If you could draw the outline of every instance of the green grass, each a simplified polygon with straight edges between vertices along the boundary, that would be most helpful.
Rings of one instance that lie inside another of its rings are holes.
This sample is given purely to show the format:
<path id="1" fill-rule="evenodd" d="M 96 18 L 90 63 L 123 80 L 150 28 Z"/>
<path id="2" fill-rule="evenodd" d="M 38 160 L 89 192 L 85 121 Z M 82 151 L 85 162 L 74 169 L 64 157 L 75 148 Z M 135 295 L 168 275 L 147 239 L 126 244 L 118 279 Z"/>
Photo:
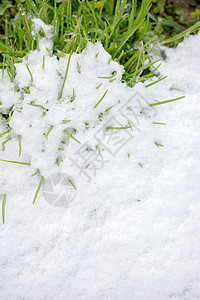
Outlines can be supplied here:
<path id="1" fill-rule="evenodd" d="M 5 212 L 6 198 L 6 194 L 4 194 L 2 202 L 2 219 L 4 225 L 5 223 Z"/>
<path id="2" fill-rule="evenodd" d="M 111 56 L 125 66 L 125 72 L 123 79 L 131 86 L 138 82 L 143 82 L 152 77 L 156 69 L 149 71 L 154 63 L 150 54 L 153 49 L 149 49 L 150 43 L 154 43 L 157 36 L 157 32 L 154 27 L 155 19 L 150 12 L 151 6 L 155 9 L 155 0 L 129 1 L 112 0 L 92 1 L 85 0 L 71 1 L 66 1 L 28 0 L 24 2 L 17 0 L 15 5 L 11 4 L 6 8 L 2 6 L 3 13 L 1 30 L 5 30 L 0 40 L 0 50 L 1 56 L 0 67 L 6 68 L 12 82 L 15 76 L 15 72 L 14 63 L 20 61 L 21 58 L 29 52 L 39 47 L 38 43 L 39 39 L 45 35 L 44 30 L 41 29 L 35 40 L 32 34 L 32 27 L 31 20 L 33 16 L 41 19 L 47 24 L 51 24 L 54 28 L 55 33 L 53 53 L 50 55 L 56 54 L 58 59 L 65 53 L 81 52 L 85 47 L 88 41 L 95 42 L 100 41 Z M 199 30 L 200 26 L 199 21 L 190 28 L 183 32 L 184 27 L 179 28 L 179 34 L 174 36 L 167 36 L 162 44 L 171 44 L 181 40 L 187 34 Z M 70 56 L 65 76 L 59 98 L 61 98 L 67 75 L 71 56 Z M 31 81 L 33 84 L 33 77 L 31 71 L 27 65 Z M 149 58 L 149 63 L 147 66 L 143 63 Z M 81 66 L 77 65 L 79 72 L 81 72 Z M 161 8 L 160 15 L 162 12 L 162 8 L 158 2 L 157 5 Z M 43 59 L 43 69 L 46 63 Z M 11 12 L 16 16 L 12 17 Z"/>
<path id="3" fill-rule="evenodd" d="M 183 99 L 184 98 L 186 97 L 184 96 L 183 96 L 173 99 L 162 101 L 151 104 L 148 105 L 152 107 L 153 106 L 155 106 L 168 103 Z"/>
<path id="4" fill-rule="evenodd" d="M 95 108 L 99 105 L 106 95 L 108 91 L 108 88 L 104 93 L 102 97 L 100 99 L 95 105 L 94 108 Z"/>
<path id="5" fill-rule="evenodd" d="M 183 0 L 179 1 L 175 0 L 167 1 L 169 0 L 152 0 L 152 6 L 151 10 L 149 14 L 152 27 L 157 35 L 159 36 L 159 40 L 165 42 L 169 39 L 175 36 L 191 26 L 195 25 L 200 19 L 200 4 L 199 0 L 191 0 L 193 1 Z M 172 39 L 172 45 L 175 44 Z M 176 45 L 178 41 L 176 41 L 175 43 Z"/>
<path id="6" fill-rule="evenodd" d="M 0 159 L 0 161 L 5 162 L 17 164 L 30 166 L 31 164 L 26 162 L 14 161 L 2 159 Z"/>
<path id="7" fill-rule="evenodd" d="M 77 143 L 81 144 L 81 142 L 75 138 L 72 134 L 75 130 L 73 128 L 70 134 L 68 131 L 68 130 L 65 129 L 64 132 L 65 133 L 68 135 L 67 141 L 63 141 L 66 142 L 70 139 L 68 138 L 70 138 L 77 142 Z"/>
<path id="8" fill-rule="evenodd" d="M 37 189 L 33 200 L 33 203 L 34 205 L 37 198 L 38 195 L 43 183 L 44 179 L 44 178 L 42 175 Z"/>
<path id="9" fill-rule="evenodd" d="M 62 85 L 60 94 L 58 99 L 61 99 L 62 97 L 62 95 L 65 84 L 67 77 L 68 72 L 70 63 L 72 52 L 71 50 L 68 60 L 67 65 L 67 66 L 64 78 Z"/>

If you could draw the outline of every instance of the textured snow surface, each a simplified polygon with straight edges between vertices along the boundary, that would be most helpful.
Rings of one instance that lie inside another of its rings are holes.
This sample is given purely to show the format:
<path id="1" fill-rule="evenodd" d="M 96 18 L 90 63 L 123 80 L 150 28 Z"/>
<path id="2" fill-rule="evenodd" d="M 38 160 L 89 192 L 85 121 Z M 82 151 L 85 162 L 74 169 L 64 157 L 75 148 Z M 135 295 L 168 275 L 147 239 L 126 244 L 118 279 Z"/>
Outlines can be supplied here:
<path id="1" fill-rule="evenodd" d="M 164 49 L 167 56 L 160 69 L 161 75 L 168 75 L 167 79 L 147 89 L 142 83 L 131 89 L 119 81 L 124 70 L 119 64 L 113 61 L 108 64 L 110 58 L 100 44 L 91 45 L 80 55 L 73 54 L 65 87 L 60 103 L 53 103 L 58 96 L 63 81 L 56 70 L 65 75 L 68 56 L 58 61 L 46 52 L 45 41 L 42 40 L 40 51 L 31 53 L 17 68 L 16 80 L 19 88 L 30 84 L 30 77 L 25 64 L 28 64 L 33 76 L 33 82 L 36 87 L 30 87 L 31 93 L 25 95 L 20 104 L 24 107 L 21 112 L 14 111 L 12 125 L 14 138 L 5 145 L 5 151 L 0 152 L 0 158 L 31 162 L 31 167 L 0 162 L 1 194 L 7 193 L 6 214 L 6 225 L 1 225 L 0 239 L 1 243 L 0 268 L 0 299 L 44 300 L 48 299 L 91 300 L 102 299 L 137 300 L 200 299 L 200 201 L 200 105 L 199 100 L 200 64 L 200 34 L 188 38 L 175 49 Z M 133 109 L 137 91 L 149 103 L 175 98 L 184 94 L 187 97 L 179 101 L 157 106 L 133 120 L 133 133 L 130 129 L 117 131 L 124 138 L 129 137 L 125 132 L 130 132 L 130 138 L 124 147 L 114 155 L 105 146 L 99 143 L 105 165 L 94 173 L 91 168 L 85 169 L 90 179 L 72 165 L 70 158 L 82 147 L 77 142 L 71 139 L 63 154 L 63 162 L 58 166 L 51 162 L 56 158 L 59 141 L 64 129 L 76 128 L 76 138 L 94 149 L 100 139 L 95 138 L 105 131 L 105 126 L 118 126 L 117 121 L 124 127 L 128 124 L 129 117 L 124 115 L 124 103 L 129 100 Z M 76 183 L 77 193 L 73 202 L 66 208 L 49 205 L 40 192 L 34 207 L 32 201 L 40 179 L 40 175 L 29 177 L 39 167 L 42 174 L 46 177 L 57 170 L 72 176 Z M 0 83 L 3 114 L 20 99 L 8 79 Z M 49 108 L 48 112 L 42 119 L 40 109 L 26 104 L 32 100 Z M 18 157 L 17 135 L 22 135 L 22 156 Z M 112 71 L 117 71 L 115 80 L 97 78 L 104 76 L 112 76 Z M 108 88 L 109 91 L 95 110 L 94 106 Z M 52 124 L 54 126 L 47 139 L 43 136 Z M 60 121 L 71 118 L 70 128 Z M 75 88 L 76 96 L 74 102 L 69 102 Z M 27 130 L 30 121 L 34 127 L 33 132 Z M 82 73 L 77 72 L 77 59 L 80 64 Z M 89 130 L 85 129 L 85 122 L 92 124 Z M 43 55 L 45 55 L 45 70 L 42 70 Z M 0 133 L 9 128 L 3 124 Z M 105 115 L 105 109 L 115 106 Z M 167 125 L 158 125 L 151 122 L 167 123 Z M 41 146 L 45 147 L 46 152 L 41 152 Z M 98 117 L 103 112 L 102 122 Z M 99 90 L 95 87 L 103 83 Z"/>

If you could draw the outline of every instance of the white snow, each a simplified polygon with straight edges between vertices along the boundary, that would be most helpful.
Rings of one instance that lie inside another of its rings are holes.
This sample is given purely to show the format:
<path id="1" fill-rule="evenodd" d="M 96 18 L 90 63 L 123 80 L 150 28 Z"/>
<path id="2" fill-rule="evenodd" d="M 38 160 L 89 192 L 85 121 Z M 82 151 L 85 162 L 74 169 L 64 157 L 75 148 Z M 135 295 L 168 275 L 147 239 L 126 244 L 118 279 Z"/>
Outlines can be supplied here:
<path id="1" fill-rule="evenodd" d="M 73 54 L 71 60 L 62 98 L 58 100 L 63 80 L 56 69 L 64 76 L 69 55 L 57 60 L 55 56 L 51 57 L 45 49 L 45 41 L 51 43 L 51 28 L 43 28 L 47 36 L 40 41 L 40 51 L 33 51 L 16 66 L 17 74 L 15 81 L 19 88 L 30 86 L 30 76 L 25 64 L 28 64 L 33 76 L 33 84 L 30 88 L 30 94 L 24 94 L 24 99 L 19 99 L 23 92 L 17 93 L 5 73 L 1 81 L 0 99 L 2 103 L 0 112 L 7 113 L 9 108 L 15 103 L 13 115 L 10 122 L 14 138 L 5 145 L 5 151 L 0 151 L 0 158 L 5 159 L 30 162 L 32 167 L 0 162 L 0 194 L 7 193 L 6 214 L 6 225 L 1 224 L 0 289 L 0 299 L 18 299 L 35 300 L 54 299 L 65 300 L 88 299 L 167 300 L 200 299 L 200 244 L 199 240 L 200 228 L 200 185 L 200 135 L 199 131 L 200 121 L 199 85 L 200 75 L 200 34 L 189 37 L 175 49 L 164 48 L 167 58 L 162 64 L 159 72 L 169 78 L 146 89 L 142 83 L 130 88 L 120 81 L 124 69 L 117 63 L 112 61 L 108 64 L 110 57 L 100 44 L 89 44 L 82 54 Z M 74 179 L 77 190 L 76 196 L 67 208 L 51 206 L 46 202 L 41 191 L 33 207 L 32 203 L 41 175 L 46 178 L 56 172 L 66 173 Z M 82 173 L 72 162 L 81 160 L 77 153 L 82 148 L 90 147 L 94 150 L 86 153 L 95 159 L 95 170 L 93 158 L 86 160 Z M 61 140 L 65 135 L 63 129 L 77 129 L 73 134 L 82 144 L 70 139 L 61 154 L 57 151 Z M 178 97 L 184 94 L 186 98 L 178 101 L 149 108 L 148 104 Z M 127 126 L 129 120 L 133 127 L 133 133 L 130 129 L 105 131 L 106 126 Z M 32 100 L 49 110 L 42 118 L 41 108 L 28 105 Z M 18 135 L 22 135 L 22 153 L 19 159 Z M 112 76 L 112 71 L 117 71 L 115 80 L 97 78 L 104 76 Z M 63 162 L 57 167 L 54 161 L 58 155 L 62 155 Z M 98 106 L 94 106 L 108 88 L 107 94 Z M 9 129 L 6 124 L 0 126 L 0 134 Z M 42 173 L 30 178 L 30 176 L 38 167 Z M 69 102 L 73 94 L 73 87 L 76 95 L 74 102 Z M 52 124 L 53 128 L 46 139 L 43 133 L 47 133 Z M 45 69 L 42 69 L 43 55 L 45 55 Z M 127 108 L 128 106 L 134 109 L 134 116 Z M 81 74 L 77 68 L 77 60 L 81 67 Z M 152 122 L 166 123 L 166 125 L 153 124 Z M 100 155 L 94 146 L 99 145 Z M 64 119 L 73 121 L 62 124 Z M 113 136 L 105 136 L 105 133 L 113 133 Z M 101 122 L 99 118 L 99 113 L 103 113 Z M 7 135 L 0 138 L 1 144 Z M 106 115 L 105 110 L 113 106 Z M 102 82 L 100 89 L 95 88 Z M 0 123 L 5 120 L 1 116 Z M 86 129 L 88 121 L 90 129 Z"/>

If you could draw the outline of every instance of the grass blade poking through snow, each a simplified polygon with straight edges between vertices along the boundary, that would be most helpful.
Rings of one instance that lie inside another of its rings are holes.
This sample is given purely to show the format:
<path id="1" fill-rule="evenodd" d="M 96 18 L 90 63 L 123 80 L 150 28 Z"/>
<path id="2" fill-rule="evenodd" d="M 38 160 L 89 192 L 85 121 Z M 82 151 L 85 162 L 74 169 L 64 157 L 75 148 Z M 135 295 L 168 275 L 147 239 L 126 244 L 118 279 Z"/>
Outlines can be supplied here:
<path id="1" fill-rule="evenodd" d="M 53 55 L 47 47 L 46 48 L 47 52 L 49 53 L 52 58 L 53 56 Z"/>
<path id="2" fill-rule="evenodd" d="M 6 198 L 6 194 L 4 194 L 2 205 L 2 216 L 3 224 L 5 224 L 5 212 Z"/>
<path id="3" fill-rule="evenodd" d="M 95 108 L 99 105 L 107 93 L 108 92 L 108 88 L 101 98 L 96 104 L 94 107 Z"/>
<path id="4" fill-rule="evenodd" d="M 66 70 L 65 75 L 61 89 L 61 91 L 58 99 L 61 99 L 63 91 L 67 77 L 70 63 L 71 58 L 72 54 L 72 50 L 69 55 L 67 66 Z"/>
<path id="5" fill-rule="evenodd" d="M 40 173 L 40 170 L 38 168 L 35 173 L 34 171 L 34 173 L 30 176 L 32 177 Z"/>
<path id="6" fill-rule="evenodd" d="M 127 129 L 132 129 L 132 126 L 126 126 L 128 127 L 123 126 L 125 127 L 106 127 L 106 130 L 114 130 Z"/>
<path id="7" fill-rule="evenodd" d="M 34 204 L 36 200 L 42 185 L 44 180 L 44 179 L 43 175 L 40 180 L 39 184 L 34 197 L 33 204 Z"/>
<path id="8" fill-rule="evenodd" d="M 44 70 L 45 64 L 45 56 L 43 54 L 43 62 L 42 67 Z"/>
<path id="9" fill-rule="evenodd" d="M 162 76 L 164 77 L 161 77 L 157 80 L 145 86 L 147 88 L 163 80 L 167 78 L 167 76 Z"/>
<path id="10" fill-rule="evenodd" d="M 19 135 L 19 158 L 21 155 L 22 148 L 21 143 L 21 135 Z"/>
<path id="11" fill-rule="evenodd" d="M 68 139 L 71 137 L 73 140 L 80 144 L 81 144 L 81 142 L 75 138 L 72 134 L 74 131 L 73 129 L 71 133 L 69 133 L 65 128 L 64 132 L 68 135 Z"/>
<path id="12" fill-rule="evenodd" d="M 12 130 L 10 129 L 0 134 L 0 138 L 4 135 L 10 132 Z"/>
<path id="13" fill-rule="evenodd" d="M 156 122 L 152 122 L 152 124 L 162 125 L 166 125 L 166 123 Z"/>
<path id="14" fill-rule="evenodd" d="M 48 136 L 52 129 L 53 129 L 53 125 L 51 125 L 49 130 L 48 130 L 47 134 L 44 133 L 45 138 L 48 140 Z"/>
<path id="15" fill-rule="evenodd" d="M 117 73 L 117 71 L 114 71 L 112 75 L 113 76 L 106 76 L 108 77 L 104 76 L 105 77 L 101 76 L 98 76 L 98 78 L 103 79 L 110 79 L 114 78 L 114 77 Z"/>
<path id="16" fill-rule="evenodd" d="M 8 160 L 0 159 L 0 161 L 12 163 L 19 164 L 26 165 L 30 166 L 32 164 L 29 163 L 16 161 L 12 161 Z"/>
<path id="17" fill-rule="evenodd" d="M 31 72 L 27 64 L 26 66 L 31 78 L 31 83 L 33 83 L 33 77 Z"/>
<path id="18" fill-rule="evenodd" d="M 173 99 L 159 102 L 151 104 L 148 105 L 150 106 L 154 106 L 163 104 L 175 101 L 185 98 L 185 96 L 183 96 Z"/>
<path id="19" fill-rule="evenodd" d="M 77 189 L 73 183 L 69 178 L 68 180 L 71 184 L 76 191 Z"/>

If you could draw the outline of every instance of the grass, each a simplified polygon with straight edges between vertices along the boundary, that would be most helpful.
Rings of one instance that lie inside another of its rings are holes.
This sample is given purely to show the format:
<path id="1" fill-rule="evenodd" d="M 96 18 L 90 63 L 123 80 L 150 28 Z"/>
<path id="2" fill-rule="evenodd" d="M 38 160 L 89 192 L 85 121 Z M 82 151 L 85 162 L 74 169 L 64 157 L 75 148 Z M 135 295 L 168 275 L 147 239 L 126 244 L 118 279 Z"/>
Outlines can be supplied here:
<path id="1" fill-rule="evenodd" d="M 17 164 L 30 166 L 31 164 L 26 162 L 14 161 L 2 159 L 0 159 L 0 161 L 5 162 Z"/>
<path id="2" fill-rule="evenodd" d="M 108 91 L 108 88 L 104 93 L 102 97 L 100 99 L 95 105 L 94 108 L 95 108 L 99 105 L 106 95 Z"/>
<path id="3" fill-rule="evenodd" d="M 152 107 L 153 106 L 155 106 L 160 105 L 172 102 L 183 99 L 184 98 L 186 97 L 184 96 L 182 96 L 180 97 L 168 100 L 158 102 L 151 104 L 148 105 Z"/>
<path id="4" fill-rule="evenodd" d="M 150 18 L 153 30 L 159 35 L 159 40 L 164 42 L 170 38 L 175 36 L 180 33 L 185 29 L 197 23 L 200 19 L 200 8 L 198 0 L 193 0 L 189 1 L 187 0 L 183 0 L 179 1 L 175 0 L 167 1 L 169 0 L 152 0 L 152 7 L 150 13 Z"/>
<path id="5" fill-rule="evenodd" d="M 6 199 L 6 194 L 4 194 L 2 202 L 2 219 L 4 225 L 5 223 L 5 213 Z"/>
<path id="6" fill-rule="evenodd" d="M 21 140 L 21 136 L 20 134 L 18 138 L 19 140 L 19 158 L 21 155 L 22 149 Z"/>
<path id="7" fill-rule="evenodd" d="M 115 130 L 128 129 L 132 129 L 132 126 L 126 126 L 128 127 L 122 126 L 124 127 L 106 127 L 106 130 Z"/>
<path id="8" fill-rule="evenodd" d="M 68 179 L 68 180 L 75 190 L 77 190 L 77 189 L 73 183 L 71 179 Z"/>
<path id="9" fill-rule="evenodd" d="M 160 125 L 167 125 L 165 123 L 157 122 L 152 122 L 153 124 Z"/>
<path id="10" fill-rule="evenodd" d="M 37 189 L 33 200 L 33 203 L 34 205 L 37 198 L 38 195 L 43 183 L 44 179 L 44 178 L 42 175 Z"/>
<path id="11" fill-rule="evenodd" d="M 69 56 L 66 70 L 64 78 L 62 85 L 60 94 L 58 99 L 61 99 L 62 97 L 62 95 L 65 84 L 67 77 L 67 76 L 69 69 L 70 62 L 72 53 L 72 51 L 71 51 Z"/>
<path id="12" fill-rule="evenodd" d="M 69 140 L 69 138 L 73 139 L 75 141 L 80 144 L 81 144 L 81 142 L 75 138 L 72 134 L 74 131 L 74 129 L 72 129 L 71 133 L 67 132 L 69 131 L 65 129 L 64 132 L 64 134 L 65 132 L 68 136 L 67 140 Z"/>
<path id="13" fill-rule="evenodd" d="M 162 44 L 166 44 L 173 43 L 179 41 L 183 38 L 188 34 L 190 34 L 196 31 L 197 30 L 199 30 L 200 26 L 200 21 L 194 24 L 194 25 L 180 33 L 175 36 L 165 40 L 160 43 Z"/>
<path id="14" fill-rule="evenodd" d="M 46 134 L 44 133 L 45 138 L 48 140 L 48 136 L 52 130 L 53 129 L 53 125 L 51 125 L 47 133 Z"/>
<path id="15" fill-rule="evenodd" d="M 31 72 L 27 64 L 26 66 L 31 78 L 31 83 L 33 83 L 33 77 Z"/>
<path id="16" fill-rule="evenodd" d="M 84 49 L 89 41 L 93 43 L 101 42 L 106 50 L 111 56 L 115 60 L 122 64 L 125 69 L 123 80 L 131 87 L 140 82 L 144 83 L 153 77 L 160 66 L 154 66 L 159 60 L 153 61 L 152 54 L 160 37 L 161 44 L 175 45 L 184 38 L 187 34 L 195 33 L 199 30 L 200 26 L 198 11 L 194 14 L 196 22 L 188 29 L 174 21 L 159 19 L 163 12 L 162 1 L 152 0 L 122 0 L 110 0 L 94 1 L 84 0 L 72 1 L 30 0 L 24 1 L 16 0 L 14 5 L 13 2 L 4 0 L 0 7 L 2 9 L 0 31 L 1 31 L 0 42 L 0 67 L 3 70 L 2 75 L 6 71 L 12 83 L 16 77 L 15 63 L 21 62 L 23 57 L 28 53 L 33 50 L 39 49 L 39 38 L 46 36 L 42 27 L 38 34 L 34 37 L 32 27 L 32 18 L 36 17 L 53 26 L 54 30 L 54 45 L 52 53 L 46 48 L 51 56 L 56 55 L 58 60 L 65 54 L 69 54 L 66 70 L 58 98 L 60 100 L 63 96 L 63 90 L 67 82 L 67 78 L 69 70 L 71 57 L 74 52 L 79 53 Z M 10 133 L 9 125 L 13 112 L 13 107 L 11 107 L 3 123 L 7 125 L 9 129 L 0 134 L 0 138 L 5 135 Z M 67 136 L 67 140 L 62 142 L 67 144 L 70 138 L 80 144 L 73 134 L 75 129 L 70 132 L 66 128 L 64 132 Z M 116 79 L 116 71 L 106 76 L 99 76 L 102 81 L 107 80 L 112 81 Z M 33 201 L 34 205 L 44 180 L 42 174 Z M 18 161 L 0 159 L 3 162 L 11 163 L 30 166 L 30 163 Z M 158 102 L 149 105 L 154 106 L 176 101 L 184 97 Z M 2 213 L 3 223 L 5 223 L 5 213 L 6 193 L 3 198 L 2 207 Z M 30 76 L 30 85 L 33 85 L 34 78 L 28 65 L 26 65 L 28 76 Z M 107 127 L 106 130 L 132 129 L 131 125 L 126 127 Z M 165 79 L 167 77 L 159 77 L 158 79 L 146 85 L 147 88 Z M 42 108 L 45 114 L 48 110 L 41 105 L 35 104 L 32 102 L 27 104 L 36 108 Z M 22 148 L 22 137 L 18 135 L 19 157 L 21 156 Z M 94 107 L 95 108 L 103 101 L 108 91 L 107 89 Z M 162 28 L 167 26 L 174 29 L 167 32 L 164 38 Z M 3 147 L 12 139 L 11 133 L 2 144 Z M 47 139 L 53 127 L 52 125 L 44 135 Z M 77 71 L 81 74 L 81 66 L 77 61 Z M 70 102 L 74 101 L 76 97 L 74 89 Z M 45 68 L 45 57 L 43 56 L 41 68 Z M 25 93 L 30 93 L 30 86 L 24 88 Z M 33 176 L 40 174 L 40 170 L 36 170 L 32 175 Z M 57 157 L 57 165 L 62 161 L 61 157 Z M 154 122 L 152 124 L 165 125 L 165 123 Z M 95 88 L 100 89 L 103 83 L 101 83 Z M 62 120 L 63 123 L 67 123 L 72 120 Z M 111 106 L 104 112 L 107 112 L 113 107 Z M 173 34 L 175 29 L 178 34 Z M 70 181 L 73 187 L 76 189 L 72 182 Z M 156 146 L 162 146 L 160 143 Z M 59 150 L 65 150 L 59 147 Z M 140 162 L 140 167 L 143 168 Z M 98 52 L 96 56 L 98 59 Z"/>
<path id="17" fill-rule="evenodd" d="M 150 52 L 149 45 L 154 42 L 158 35 L 154 29 L 150 11 L 152 4 L 155 6 L 155 1 L 145 0 L 139 1 L 135 0 L 129 1 L 111 0 L 97 1 L 99 2 L 85 0 L 71 1 L 50 1 L 40 0 L 34 1 L 30 0 L 23 2 L 17 0 L 15 5 L 11 5 L 15 15 L 14 19 L 10 13 L 11 8 L 5 9 L 2 19 L 2 25 L 3 35 L 0 41 L 0 50 L 1 56 L 0 67 L 6 67 L 12 82 L 15 76 L 14 63 L 18 61 L 30 51 L 38 48 L 38 39 L 46 34 L 41 30 L 35 40 L 32 31 L 31 17 L 36 17 L 41 19 L 47 24 L 51 24 L 54 28 L 55 33 L 53 53 L 50 55 L 56 54 L 58 58 L 65 53 L 81 52 L 85 47 L 88 41 L 95 42 L 100 41 L 111 56 L 125 66 L 126 71 L 123 79 L 131 86 L 140 81 L 144 82 L 153 76 L 154 72 L 150 71 L 150 66 L 154 66 Z M 199 22 L 181 32 L 177 35 L 164 40 L 163 44 L 171 44 L 181 40 L 186 34 L 197 31 L 200 27 Z M 68 64 L 59 98 L 61 98 L 66 79 L 69 66 Z M 33 77 L 28 66 L 27 67 L 28 72 L 33 83 Z M 145 67 L 144 63 L 147 58 L 149 61 L 149 65 Z M 81 66 L 77 64 L 78 69 L 81 73 Z M 43 69 L 45 65 L 45 61 L 43 61 Z"/>

